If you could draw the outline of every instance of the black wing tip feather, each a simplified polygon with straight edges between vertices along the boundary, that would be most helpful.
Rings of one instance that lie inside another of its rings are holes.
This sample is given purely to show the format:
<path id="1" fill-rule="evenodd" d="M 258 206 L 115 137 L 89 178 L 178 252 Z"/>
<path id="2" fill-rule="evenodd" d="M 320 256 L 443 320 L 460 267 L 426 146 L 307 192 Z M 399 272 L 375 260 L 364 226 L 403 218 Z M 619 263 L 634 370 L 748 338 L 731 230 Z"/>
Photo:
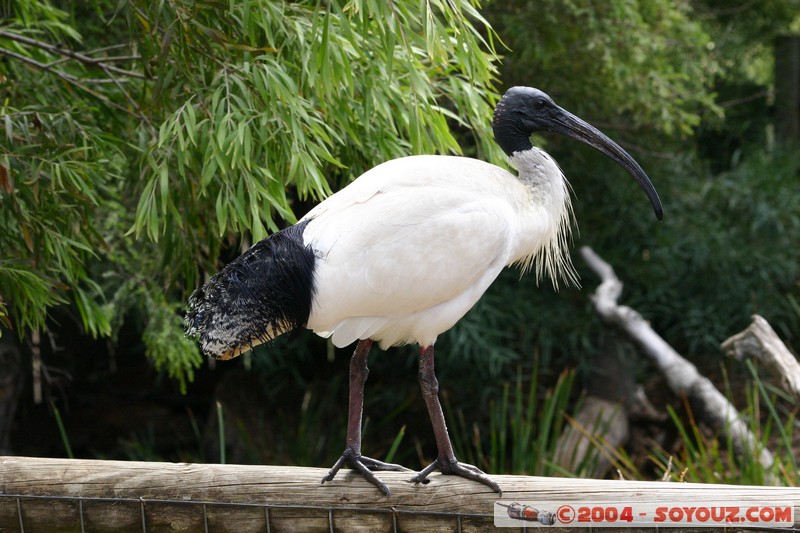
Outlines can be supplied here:
<path id="1" fill-rule="evenodd" d="M 190 296 L 184 321 L 185 333 L 191 337 L 199 337 L 201 348 L 205 354 L 220 358 L 231 358 L 244 352 L 253 346 L 266 342 L 283 333 L 306 325 L 310 314 L 314 290 L 314 254 L 312 249 L 303 244 L 303 231 L 308 221 L 301 222 L 263 239 L 216 274 Z"/>

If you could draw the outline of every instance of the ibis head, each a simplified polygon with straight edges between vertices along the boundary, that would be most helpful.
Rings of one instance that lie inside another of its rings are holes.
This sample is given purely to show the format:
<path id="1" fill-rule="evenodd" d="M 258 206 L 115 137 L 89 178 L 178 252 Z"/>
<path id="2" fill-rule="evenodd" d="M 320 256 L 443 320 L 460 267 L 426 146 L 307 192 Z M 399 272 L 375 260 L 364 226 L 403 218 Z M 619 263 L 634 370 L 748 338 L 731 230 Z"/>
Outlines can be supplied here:
<path id="1" fill-rule="evenodd" d="M 661 220 L 663 216 L 662 205 L 657 192 L 645 172 L 629 153 L 595 127 L 556 104 L 550 96 L 538 89 L 527 87 L 511 87 L 497 104 L 492 123 L 495 139 L 508 156 L 516 152 L 528 150 L 532 147 L 530 135 L 537 132 L 555 132 L 572 138 L 589 145 L 598 150 L 615 161 L 631 174 L 648 196 L 657 218 Z"/>

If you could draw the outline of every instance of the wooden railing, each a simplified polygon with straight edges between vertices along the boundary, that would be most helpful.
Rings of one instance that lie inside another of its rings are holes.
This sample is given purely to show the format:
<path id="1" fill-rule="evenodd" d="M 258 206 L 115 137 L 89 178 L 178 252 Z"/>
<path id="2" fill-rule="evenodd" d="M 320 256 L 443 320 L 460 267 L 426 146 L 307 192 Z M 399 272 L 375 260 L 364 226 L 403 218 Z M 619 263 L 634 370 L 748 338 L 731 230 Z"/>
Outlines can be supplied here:
<path id="1" fill-rule="evenodd" d="M 495 502 L 519 503 L 519 507 L 546 501 L 554 507 L 542 511 L 557 512 L 556 506 L 589 502 L 601 509 L 631 505 L 636 509 L 649 505 L 710 507 L 721 506 L 781 505 L 790 507 L 794 520 L 800 520 L 800 488 L 738 486 L 682 483 L 573 479 L 520 476 L 493 476 L 504 491 L 502 497 L 478 483 L 450 476 L 432 474 L 428 485 L 409 484 L 407 473 L 380 473 L 393 493 L 388 498 L 359 476 L 343 470 L 331 483 L 320 484 L 326 469 L 293 467 L 166 463 L 9 457 L 0 457 L 0 532 L 206 532 L 246 532 L 485 531 L 494 528 Z M 718 523 L 718 529 L 733 531 L 744 529 L 743 525 Z M 571 526 L 588 526 L 573 515 Z M 605 518 L 620 520 L 617 512 L 606 513 Z M 680 531 L 692 530 L 692 522 L 685 523 Z M 504 531 L 521 531 L 522 526 Z"/>

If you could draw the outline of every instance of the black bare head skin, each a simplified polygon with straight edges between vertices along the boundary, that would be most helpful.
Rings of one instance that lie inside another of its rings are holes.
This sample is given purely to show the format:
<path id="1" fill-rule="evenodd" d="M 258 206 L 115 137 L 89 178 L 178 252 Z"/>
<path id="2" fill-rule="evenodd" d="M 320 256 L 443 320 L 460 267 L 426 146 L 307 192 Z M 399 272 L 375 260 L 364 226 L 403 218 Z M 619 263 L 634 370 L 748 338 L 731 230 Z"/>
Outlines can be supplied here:
<path id="1" fill-rule="evenodd" d="M 531 87 L 511 87 L 496 105 L 492 123 L 495 140 L 507 155 L 511 156 L 516 152 L 532 149 L 530 135 L 536 132 L 554 132 L 570 137 L 593 147 L 617 162 L 631 174 L 648 196 L 657 218 L 662 220 L 663 212 L 661 202 L 655 189 L 647 175 L 637 162 L 624 149 L 593 126 L 557 105 L 552 98 L 542 91 Z"/>
<path id="2" fill-rule="evenodd" d="M 314 290 L 313 272 L 315 257 L 311 249 L 303 245 L 303 231 L 308 221 L 304 221 L 262 240 L 220 271 L 190 297 L 185 321 L 186 335 L 199 338 L 202 351 L 207 355 L 225 358 L 237 355 L 253 345 L 268 341 L 278 334 L 306 325 L 310 314 Z"/>
<path id="3" fill-rule="evenodd" d="M 554 113 L 561 110 L 547 94 L 537 89 L 528 87 L 511 87 L 504 95 L 496 106 L 492 123 L 495 139 L 508 156 L 515 152 L 530 149 L 532 145 L 529 138 L 532 133 L 539 131 L 553 131 L 548 128 L 548 122 L 552 122 Z"/>

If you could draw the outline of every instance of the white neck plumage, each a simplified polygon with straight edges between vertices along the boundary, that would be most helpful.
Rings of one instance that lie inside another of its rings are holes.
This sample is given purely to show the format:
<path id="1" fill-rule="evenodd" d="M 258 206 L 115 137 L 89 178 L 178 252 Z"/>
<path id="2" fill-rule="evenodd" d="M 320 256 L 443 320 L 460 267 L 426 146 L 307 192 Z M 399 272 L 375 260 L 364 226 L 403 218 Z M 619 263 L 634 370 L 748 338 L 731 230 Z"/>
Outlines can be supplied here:
<path id="1" fill-rule="evenodd" d="M 578 277 L 571 260 L 569 249 L 571 241 L 571 231 L 574 218 L 571 202 L 569 185 L 563 173 L 555 161 L 544 151 L 536 147 L 514 152 L 508 160 L 519 171 L 519 178 L 528 189 L 530 205 L 527 210 L 530 214 L 532 223 L 538 227 L 539 240 L 531 243 L 527 254 L 517 261 L 524 270 L 530 270 L 534 265 L 538 281 L 545 274 L 551 279 L 553 286 L 557 289 L 560 281 L 578 286 Z"/>

